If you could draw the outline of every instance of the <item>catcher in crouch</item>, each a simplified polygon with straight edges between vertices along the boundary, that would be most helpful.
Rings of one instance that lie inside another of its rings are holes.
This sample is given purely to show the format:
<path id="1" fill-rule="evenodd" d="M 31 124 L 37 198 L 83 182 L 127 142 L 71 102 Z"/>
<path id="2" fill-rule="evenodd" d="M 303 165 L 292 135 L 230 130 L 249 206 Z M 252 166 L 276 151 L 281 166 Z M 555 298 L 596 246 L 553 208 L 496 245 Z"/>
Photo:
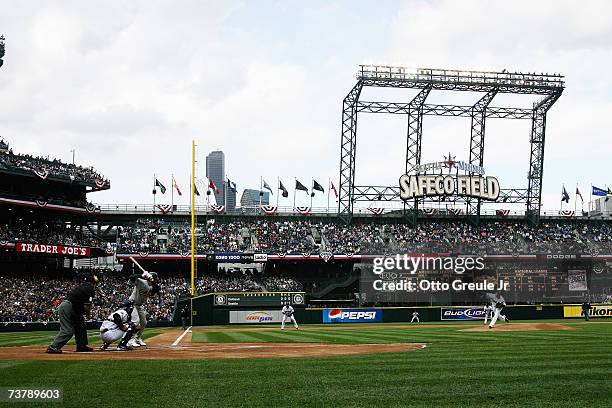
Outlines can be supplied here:
<path id="1" fill-rule="evenodd" d="M 126 351 L 133 348 L 127 345 L 137 328 L 131 320 L 131 315 L 133 310 L 134 304 L 131 300 L 126 300 L 121 303 L 120 308 L 109 316 L 108 319 L 103 322 L 100 328 L 100 334 L 103 344 L 99 349 L 103 351 L 107 351 L 112 343 L 118 340 L 121 340 L 115 349 L 118 351 Z"/>
<path id="2" fill-rule="evenodd" d="M 131 320 L 137 327 L 137 331 L 128 344 L 128 346 L 135 347 L 146 346 L 146 344 L 141 337 L 147 323 L 146 314 L 144 307 L 149 297 L 160 292 L 160 287 L 157 283 L 157 273 L 144 271 L 140 274 L 130 275 L 129 282 L 134 285 L 133 291 L 129 298 L 135 305 L 131 314 Z"/>

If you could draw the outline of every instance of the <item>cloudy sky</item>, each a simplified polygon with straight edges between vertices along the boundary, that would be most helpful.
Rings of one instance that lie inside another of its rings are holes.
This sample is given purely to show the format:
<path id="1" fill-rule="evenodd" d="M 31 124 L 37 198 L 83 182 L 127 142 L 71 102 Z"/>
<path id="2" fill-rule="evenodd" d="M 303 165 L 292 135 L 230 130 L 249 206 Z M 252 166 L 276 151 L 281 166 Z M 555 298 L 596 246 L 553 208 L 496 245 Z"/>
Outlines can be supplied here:
<path id="1" fill-rule="evenodd" d="M 338 185 L 341 101 L 355 82 L 355 71 L 360 62 L 426 67 L 561 73 L 566 75 L 566 91 L 548 114 L 544 177 L 544 207 L 557 210 L 563 182 L 572 196 L 577 182 L 587 201 L 591 183 L 601 187 L 610 184 L 612 87 L 612 3 L 607 1 L 512 1 L 417 1 L 395 2 L 347 1 L 114 1 L 4 1 L 0 18 L 0 32 L 6 36 L 7 49 L 4 66 L 0 70 L 0 134 L 16 151 L 72 160 L 71 149 L 76 149 L 76 164 L 92 165 L 111 180 L 112 190 L 93 194 L 89 198 L 98 203 L 151 203 L 153 172 L 169 187 L 172 172 L 185 191 L 188 183 L 191 139 L 198 143 L 199 176 L 204 176 L 204 155 L 217 148 L 226 152 L 228 177 L 237 182 L 239 190 L 259 187 L 260 175 L 272 185 L 279 176 L 288 187 L 296 177 L 307 185 L 313 177 L 326 187 L 329 177 Z M 406 118 L 400 115 L 360 115 L 359 120 L 356 184 L 396 185 L 404 166 Z M 491 120 L 487 124 L 486 173 L 497 176 L 502 187 L 526 187 L 530 121 Z M 424 121 L 423 161 L 439 161 L 450 151 L 460 161 L 468 158 L 470 120 L 428 117 Z M 416 92 L 365 89 L 362 99 L 407 102 Z M 472 104 L 479 98 L 478 94 L 432 92 L 427 102 Z M 529 107 L 538 98 L 498 96 L 491 105 Z M 314 206 L 326 206 L 326 196 L 316 198 Z M 186 195 L 174 198 L 176 204 L 188 204 Z M 297 204 L 310 203 L 303 193 Z M 280 204 L 292 205 L 291 197 Z M 171 201 L 168 193 L 161 201 Z"/>

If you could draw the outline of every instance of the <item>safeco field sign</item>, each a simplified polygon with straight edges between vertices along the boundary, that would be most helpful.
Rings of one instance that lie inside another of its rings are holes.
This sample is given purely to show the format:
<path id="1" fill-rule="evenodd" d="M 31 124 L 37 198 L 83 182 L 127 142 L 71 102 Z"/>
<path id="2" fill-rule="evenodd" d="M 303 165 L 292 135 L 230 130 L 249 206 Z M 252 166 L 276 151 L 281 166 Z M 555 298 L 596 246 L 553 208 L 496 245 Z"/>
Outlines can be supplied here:
<path id="1" fill-rule="evenodd" d="M 378 309 L 325 309 L 323 312 L 323 323 L 355 323 L 378 322 L 382 322 L 382 310 Z"/>

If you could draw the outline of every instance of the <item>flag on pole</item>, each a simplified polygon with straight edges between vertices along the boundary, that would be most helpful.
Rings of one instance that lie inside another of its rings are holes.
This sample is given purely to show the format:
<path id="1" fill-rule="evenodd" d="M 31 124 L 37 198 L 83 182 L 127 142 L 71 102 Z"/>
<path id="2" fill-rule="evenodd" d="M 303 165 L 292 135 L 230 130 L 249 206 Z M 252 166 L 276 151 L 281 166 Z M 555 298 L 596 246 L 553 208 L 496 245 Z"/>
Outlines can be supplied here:
<path id="1" fill-rule="evenodd" d="M 288 192 L 286 188 L 284 186 L 282 182 L 282 181 L 279 180 L 279 185 L 278 189 L 282 191 L 282 196 L 285 198 L 289 197 L 288 196 Z"/>
<path id="2" fill-rule="evenodd" d="M 570 199 L 569 195 L 566 190 L 564 186 L 563 187 L 562 192 L 562 196 L 561 201 L 564 202 L 569 203 L 569 199 Z"/>
<path id="3" fill-rule="evenodd" d="M 295 189 L 298 190 L 300 190 L 308 192 L 308 191 L 307 187 L 306 187 L 296 179 Z"/>
<path id="4" fill-rule="evenodd" d="M 273 191 L 266 181 L 264 179 L 263 182 L 263 188 L 266 189 L 273 195 Z"/>
<path id="5" fill-rule="evenodd" d="M 166 188 L 156 177 L 155 182 L 155 186 L 159 188 L 162 194 L 165 194 L 166 190 Z"/>
<path id="6" fill-rule="evenodd" d="M 236 192 L 236 184 L 235 182 L 231 182 L 229 178 L 227 178 L 227 184 L 230 190 L 234 192 Z"/>
<path id="7" fill-rule="evenodd" d="M 317 190 L 323 192 L 324 194 L 324 188 L 315 180 L 313 180 L 313 190 Z"/>
<path id="8" fill-rule="evenodd" d="M 177 184 L 173 176 L 172 178 L 173 189 L 174 187 L 176 190 L 178 195 L 181 196 L 182 196 L 182 193 Z"/>
<path id="9" fill-rule="evenodd" d="M 333 183 L 333 181 L 331 181 L 330 187 L 334 194 L 336 199 L 338 199 L 338 193 Z"/>
<path id="10" fill-rule="evenodd" d="M 575 195 L 580 197 L 582 202 L 584 202 L 583 196 L 582 195 L 579 190 L 578 186 L 576 187 L 576 191 Z"/>
<path id="11" fill-rule="evenodd" d="M 196 196 L 200 196 L 200 194 L 197 188 L 197 186 L 198 185 L 194 184 L 194 193 Z"/>
<path id="12" fill-rule="evenodd" d="M 606 196 L 607 194 L 606 190 L 593 186 L 592 187 L 592 195 L 595 196 Z"/>
<path id="13" fill-rule="evenodd" d="M 213 190 L 215 194 L 219 194 L 220 191 L 219 190 L 216 186 L 212 180 L 209 180 L 209 189 Z"/>

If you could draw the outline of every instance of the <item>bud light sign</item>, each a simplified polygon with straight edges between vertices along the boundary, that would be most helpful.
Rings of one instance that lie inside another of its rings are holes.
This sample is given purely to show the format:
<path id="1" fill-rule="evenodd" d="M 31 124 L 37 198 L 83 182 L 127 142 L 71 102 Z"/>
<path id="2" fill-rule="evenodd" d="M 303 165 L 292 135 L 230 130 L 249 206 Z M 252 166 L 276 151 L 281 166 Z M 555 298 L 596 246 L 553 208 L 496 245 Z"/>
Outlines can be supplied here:
<path id="1" fill-rule="evenodd" d="M 382 322 L 382 310 L 378 309 L 323 309 L 323 323 L 357 323 L 378 322 Z"/>
<path id="2" fill-rule="evenodd" d="M 441 308 L 441 320 L 484 320 L 485 312 L 483 308 L 459 308 Z"/>

